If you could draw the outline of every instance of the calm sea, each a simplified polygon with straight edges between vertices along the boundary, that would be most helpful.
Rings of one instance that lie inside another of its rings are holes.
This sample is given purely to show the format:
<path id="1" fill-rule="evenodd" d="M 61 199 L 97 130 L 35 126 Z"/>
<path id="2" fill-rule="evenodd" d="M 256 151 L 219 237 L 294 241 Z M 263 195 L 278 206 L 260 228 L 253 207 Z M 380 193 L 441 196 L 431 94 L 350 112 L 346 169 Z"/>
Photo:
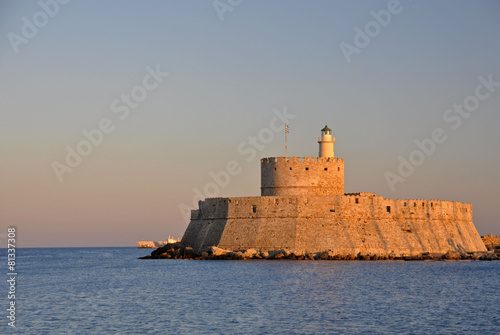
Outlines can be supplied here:
<path id="1" fill-rule="evenodd" d="M 0 333 L 39 334 L 326 334 L 500 334 L 500 262 L 470 261 L 446 262 L 278 261 L 201 261 L 179 260 L 140 260 L 136 258 L 148 254 L 152 250 L 129 248 L 60 248 L 56 249 L 17 249 L 18 270 L 17 283 L 17 327 L 13 329 L 7 326 L 7 284 L 3 279 L 3 315 Z"/>

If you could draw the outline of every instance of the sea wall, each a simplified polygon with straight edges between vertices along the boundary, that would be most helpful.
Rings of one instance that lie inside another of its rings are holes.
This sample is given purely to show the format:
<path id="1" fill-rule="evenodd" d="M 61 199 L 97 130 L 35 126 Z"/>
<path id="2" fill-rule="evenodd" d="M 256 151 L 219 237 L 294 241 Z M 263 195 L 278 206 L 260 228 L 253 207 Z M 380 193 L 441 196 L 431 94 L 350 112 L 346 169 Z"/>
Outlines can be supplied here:
<path id="1" fill-rule="evenodd" d="M 192 211 L 191 221 L 184 235 L 182 243 L 198 251 L 213 245 L 230 250 L 245 250 L 254 248 L 261 251 L 287 249 L 303 252 L 333 251 L 342 254 L 372 253 L 377 254 L 415 255 L 427 252 L 433 253 L 487 251 L 472 221 L 472 206 L 468 204 L 436 200 L 407 199 L 405 200 L 385 199 L 372 193 L 354 193 L 340 196 L 283 196 L 224 198 L 214 198 L 200 201 L 198 210 Z"/>

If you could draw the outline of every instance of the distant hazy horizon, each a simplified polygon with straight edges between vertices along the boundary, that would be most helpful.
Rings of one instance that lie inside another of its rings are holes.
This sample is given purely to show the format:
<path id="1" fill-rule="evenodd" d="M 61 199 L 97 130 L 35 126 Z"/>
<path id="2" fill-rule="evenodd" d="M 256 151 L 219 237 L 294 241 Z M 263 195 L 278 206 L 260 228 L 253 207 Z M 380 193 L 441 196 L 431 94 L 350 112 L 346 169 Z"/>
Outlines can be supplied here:
<path id="1" fill-rule="evenodd" d="M 4 247 L 7 227 L 16 225 L 18 247 L 135 246 L 138 240 L 164 240 L 169 235 L 180 236 L 188 225 L 185 214 L 203 196 L 260 196 L 260 157 L 285 156 L 283 122 L 289 123 L 288 156 L 318 156 L 317 138 L 326 122 L 336 138 L 335 155 L 345 159 L 345 192 L 372 192 L 385 198 L 450 200 L 473 204 L 475 224 L 480 234 L 500 234 L 497 209 L 500 198 L 499 157 L 500 139 L 500 44 L 499 1 L 332 1 L 235 1 L 215 8 L 213 1 L 68 1 L 42 0 L 1 2 L 0 15 L 0 247 Z M 216 179 L 230 169 L 229 180 Z M 391 186 L 387 176 L 400 180 Z"/>

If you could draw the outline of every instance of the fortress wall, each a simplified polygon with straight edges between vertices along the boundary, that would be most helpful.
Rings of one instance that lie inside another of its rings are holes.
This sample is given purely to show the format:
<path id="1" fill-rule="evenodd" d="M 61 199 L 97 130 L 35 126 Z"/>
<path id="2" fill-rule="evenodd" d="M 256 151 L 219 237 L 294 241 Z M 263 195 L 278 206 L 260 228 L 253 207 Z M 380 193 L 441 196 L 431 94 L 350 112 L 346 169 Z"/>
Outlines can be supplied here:
<path id="1" fill-rule="evenodd" d="M 342 195 L 344 192 L 344 160 L 340 158 L 326 157 L 273 157 L 261 159 L 261 196 L 285 196 L 322 195 Z"/>
<path id="2" fill-rule="evenodd" d="M 181 242 L 197 251 L 213 245 L 232 250 L 243 250 L 258 247 L 262 250 L 276 250 L 276 248 L 293 248 L 295 241 L 295 228 L 297 199 L 288 197 L 237 197 L 233 198 L 211 198 L 199 202 L 199 209 L 192 211 L 191 220 Z"/>
<path id="3" fill-rule="evenodd" d="M 245 250 L 253 248 L 264 251 L 287 249 L 295 249 L 296 225 L 296 218 L 267 218 L 245 219 L 229 220 L 220 241 L 219 247 L 230 250 Z"/>
<path id="4" fill-rule="evenodd" d="M 312 252 L 330 250 L 342 254 L 355 254 L 360 253 L 410 255 L 416 255 L 424 252 L 445 253 L 449 251 L 461 252 L 476 251 L 485 251 L 484 248 L 474 236 L 477 232 L 474 226 L 467 222 L 444 222 L 436 220 L 403 222 L 385 219 L 379 220 L 347 220 L 339 221 L 334 218 L 322 219 L 308 217 L 297 219 L 297 239 L 295 245 L 295 250 Z"/>
<path id="5" fill-rule="evenodd" d="M 182 238 L 181 242 L 187 246 L 189 246 L 196 250 L 201 250 L 207 247 L 214 245 L 218 245 L 223 232 L 225 228 L 226 219 L 205 219 L 202 218 L 198 219 L 191 219 L 191 220 Z"/>
<path id="6" fill-rule="evenodd" d="M 472 221 L 472 205 L 446 201 L 411 199 L 406 200 L 388 199 L 369 193 L 342 196 L 302 197 L 250 197 L 206 199 L 200 203 L 200 209 L 192 211 L 192 219 L 181 242 L 198 250 L 213 245 L 232 250 L 256 248 L 262 250 L 290 249 L 312 252 L 331 250 L 338 253 L 368 253 L 410 255 L 425 252 L 445 253 L 449 251 L 465 252 L 470 251 L 485 251 L 486 249 Z"/>
<path id="7" fill-rule="evenodd" d="M 305 204 L 299 211 L 299 218 L 297 222 L 297 234 L 296 249 L 304 251 L 318 251 L 332 249 L 336 252 L 343 253 L 373 253 L 388 254 L 393 253 L 410 255 L 425 252 L 445 253 L 449 251 L 465 252 L 470 251 L 485 251 L 484 246 L 481 242 L 480 237 L 472 221 L 472 208 L 470 204 L 463 204 L 455 202 L 416 200 L 396 200 L 373 196 L 341 196 L 343 197 L 323 197 L 319 199 L 310 198 L 305 201 L 299 201 L 299 204 Z M 331 203 L 341 201 L 340 210 L 331 211 Z M 307 203 L 314 207 L 308 208 Z M 391 208 L 389 213 L 387 207 Z"/>
<path id="8" fill-rule="evenodd" d="M 255 218 L 268 217 L 272 218 L 276 217 L 280 218 L 289 217 L 294 217 L 296 212 L 297 198 L 293 197 L 279 197 L 236 197 L 228 199 L 228 218 Z"/>
<path id="9" fill-rule="evenodd" d="M 273 250 L 287 248 L 293 248 L 295 240 L 295 224 L 297 212 L 297 199 L 289 197 L 240 197 L 228 199 L 230 204 L 229 209 L 228 221 L 219 245 L 222 248 L 233 250 L 244 250 L 258 246 L 260 250 Z"/>
<path id="10" fill-rule="evenodd" d="M 191 220 L 185 232 L 181 241 L 184 244 L 191 247 L 196 250 L 200 250 L 213 245 L 217 245 L 220 243 L 220 239 L 226 227 L 228 208 L 229 203 L 227 198 L 210 198 L 203 201 L 199 201 L 199 209 L 191 211 Z"/>

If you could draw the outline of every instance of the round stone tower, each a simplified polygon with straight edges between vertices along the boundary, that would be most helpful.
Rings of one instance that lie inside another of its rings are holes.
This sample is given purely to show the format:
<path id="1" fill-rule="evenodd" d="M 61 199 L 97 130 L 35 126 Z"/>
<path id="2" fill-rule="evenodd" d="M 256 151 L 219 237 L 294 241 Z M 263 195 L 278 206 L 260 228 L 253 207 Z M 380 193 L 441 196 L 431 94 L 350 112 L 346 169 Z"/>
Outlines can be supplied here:
<path id="1" fill-rule="evenodd" d="M 326 127 L 321 130 L 322 137 L 317 139 L 320 146 L 319 157 L 271 157 L 261 159 L 261 196 L 305 196 L 344 195 L 344 160 L 340 158 L 334 158 L 333 144 L 335 140 L 331 133 L 331 129 Z"/>

